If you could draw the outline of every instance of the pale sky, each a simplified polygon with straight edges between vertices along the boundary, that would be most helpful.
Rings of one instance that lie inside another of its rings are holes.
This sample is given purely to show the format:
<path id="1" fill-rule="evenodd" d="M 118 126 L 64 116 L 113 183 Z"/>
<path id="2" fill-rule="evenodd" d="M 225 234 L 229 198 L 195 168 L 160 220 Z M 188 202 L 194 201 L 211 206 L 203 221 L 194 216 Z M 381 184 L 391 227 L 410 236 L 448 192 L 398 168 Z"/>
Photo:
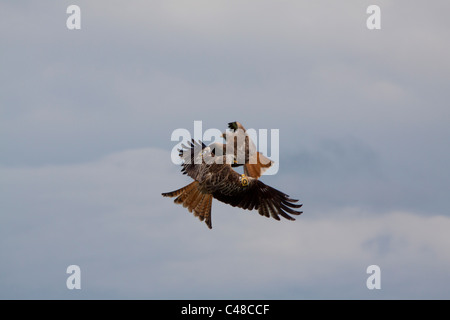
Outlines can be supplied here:
<path id="1" fill-rule="evenodd" d="M 0 5 L 0 150 L 0 299 L 450 299 L 450 217 L 448 196 L 450 189 L 450 90 L 450 26 L 448 1 L 336 1 L 215 0 L 211 1 L 2 1 Z M 304 213 L 294 221 L 275 221 L 213 200 L 212 231 L 185 209 L 160 195 L 191 183 L 171 161 L 171 133 L 178 128 L 193 130 L 195 120 L 201 120 L 204 128 L 225 130 L 228 122 L 239 121 L 247 128 L 280 130 L 279 173 L 262 177 L 262 181 L 300 200 Z M 81 8 L 81 30 L 66 29 L 67 7 L 75 2 Z M 381 30 L 368 30 L 366 8 L 373 3 L 381 8 Z M 81 268 L 81 290 L 68 290 L 66 267 L 75 264 Z M 368 290 L 366 267 L 377 264 L 381 270 L 381 289 Z"/>

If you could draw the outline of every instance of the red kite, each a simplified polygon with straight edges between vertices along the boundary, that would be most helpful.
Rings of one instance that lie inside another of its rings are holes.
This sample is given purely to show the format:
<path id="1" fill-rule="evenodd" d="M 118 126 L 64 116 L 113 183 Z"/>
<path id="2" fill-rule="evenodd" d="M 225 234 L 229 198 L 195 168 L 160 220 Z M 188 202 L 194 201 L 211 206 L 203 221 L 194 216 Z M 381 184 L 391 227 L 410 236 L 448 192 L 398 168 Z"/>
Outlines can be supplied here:
<path id="1" fill-rule="evenodd" d="M 166 197 L 176 197 L 174 202 L 185 207 L 207 225 L 211 230 L 212 226 L 211 215 L 212 198 L 233 206 L 248 210 L 257 210 L 260 215 L 280 220 L 280 216 L 289 220 L 296 220 L 290 215 L 299 215 L 303 212 L 294 210 L 294 208 L 300 208 L 303 204 L 295 204 L 298 200 L 291 199 L 288 195 L 263 183 L 258 179 L 248 174 L 240 174 L 231 167 L 237 162 L 235 154 L 227 154 L 217 157 L 211 148 L 202 143 L 198 143 L 192 140 L 189 147 L 183 145 L 179 155 L 183 159 L 182 172 L 195 180 L 183 188 L 170 192 L 161 194 Z"/>

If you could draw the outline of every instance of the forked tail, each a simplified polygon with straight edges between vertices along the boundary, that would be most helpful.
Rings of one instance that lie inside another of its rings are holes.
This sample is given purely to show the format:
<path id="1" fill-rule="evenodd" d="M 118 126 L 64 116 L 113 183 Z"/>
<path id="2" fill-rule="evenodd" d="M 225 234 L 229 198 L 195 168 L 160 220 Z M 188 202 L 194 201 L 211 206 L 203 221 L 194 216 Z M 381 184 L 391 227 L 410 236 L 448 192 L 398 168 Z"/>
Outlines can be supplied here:
<path id="1" fill-rule="evenodd" d="M 205 221 L 206 225 L 211 229 L 212 227 L 211 214 L 212 196 L 213 195 L 201 192 L 198 181 L 194 181 L 186 186 L 177 190 L 170 192 L 162 193 L 163 196 L 168 197 L 176 197 L 174 201 L 177 204 L 181 204 L 191 212 L 201 220 L 199 221 Z"/>

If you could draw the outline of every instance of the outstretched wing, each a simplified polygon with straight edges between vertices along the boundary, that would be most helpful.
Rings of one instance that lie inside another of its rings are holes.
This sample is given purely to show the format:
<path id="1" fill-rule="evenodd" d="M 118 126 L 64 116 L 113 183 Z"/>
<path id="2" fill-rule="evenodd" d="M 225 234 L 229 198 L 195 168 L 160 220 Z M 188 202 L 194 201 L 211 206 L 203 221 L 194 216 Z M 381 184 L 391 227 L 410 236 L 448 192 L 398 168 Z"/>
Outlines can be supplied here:
<path id="1" fill-rule="evenodd" d="M 296 220 L 288 214 L 296 215 L 300 215 L 303 211 L 297 211 L 293 209 L 301 208 L 302 204 L 295 204 L 299 200 L 291 199 L 289 196 L 282 192 L 265 184 L 259 180 L 255 179 L 251 179 L 250 183 L 247 189 L 238 193 L 232 195 L 217 191 L 213 193 L 213 197 L 218 200 L 236 207 L 249 210 L 258 209 L 259 214 L 268 217 L 272 217 L 277 220 L 280 220 L 279 216 L 289 220 Z"/>

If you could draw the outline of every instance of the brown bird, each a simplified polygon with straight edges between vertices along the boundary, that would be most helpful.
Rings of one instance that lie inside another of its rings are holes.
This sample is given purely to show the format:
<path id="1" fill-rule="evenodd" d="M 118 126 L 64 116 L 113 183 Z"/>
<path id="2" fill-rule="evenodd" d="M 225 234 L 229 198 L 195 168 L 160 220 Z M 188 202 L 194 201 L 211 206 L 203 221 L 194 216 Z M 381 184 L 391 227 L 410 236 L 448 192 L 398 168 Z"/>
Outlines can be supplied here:
<path id="1" fill-rule="evenodd" d="M 273 162 L 268 158 L 258 151 L 253 141 L 251 140 L 249 135 L 241 123 L 236 121 L 228 123 L 228 127 L 230 130 L 222 134 L 222 136 L 226 142 L 225 144 L 217 143 L 213 143 L 210 147 L 215 154 L 219 156 L 228 153 L 234 153 L 235 157 L 235 163 L 232 163 L 232 167 L 243 166 L 244 168 L 244 173 L 248 176 L 255 178 L 259 178 L 264 172 L 272 166 Z"/>
<path id="2" fill-rule="evenodd" d="M 180 150 L 180 156 L 183 160 L 181 171 L 195 180 L 183 188 L 170 192 L 161 194 L 166 197 L 176 197 L 174 202 L 185 207 L 207 225 L 211 230 L 212 226 L 211 213 L 212 199 L 214 198 L 231 206 L 249 210 L 257 209 L 260 215 L 280 220 L 280 216 L 289 220 L 296 220 L 288 214 L 299 215 L 303 212 L 294 210 L 294 208 L 300 208 L 303 204 L 295 204 L 298 200 L 291 199 L 288 195 L 265 184 L 256 178 L 236 172 L 231 165 L 236 163 L 236 158 L 234 154 L 227 154 L 218 156 L 208 147 L 202 143 L 198 143 L 192 140 L 189 147 L 184 145 Z"/>

